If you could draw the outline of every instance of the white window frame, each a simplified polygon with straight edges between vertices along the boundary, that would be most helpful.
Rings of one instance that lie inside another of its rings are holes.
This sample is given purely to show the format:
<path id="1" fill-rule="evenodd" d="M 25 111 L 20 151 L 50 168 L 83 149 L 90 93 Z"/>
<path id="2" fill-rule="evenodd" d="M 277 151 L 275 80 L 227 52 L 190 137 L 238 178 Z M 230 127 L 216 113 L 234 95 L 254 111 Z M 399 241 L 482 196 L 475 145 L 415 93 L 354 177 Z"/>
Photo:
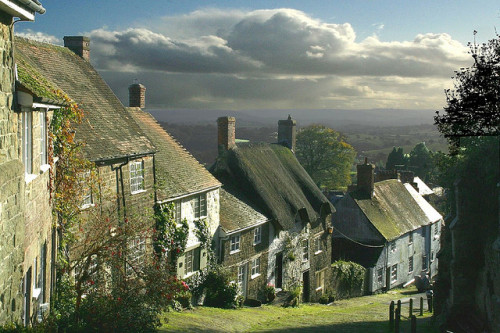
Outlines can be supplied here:
<path id="1" fill-rule="evenodd" d="M 399 265 L 395 264 L 391 266 L 391 284 L 397 282 L 398 278 L 397 266 Z"/>
<path id="2" fill-rule="evenodd" d="M 144 164 L 144 160 L 140 160 L 142 161 L 134 161 L 130 162 L 129 168 L 130 170 L 130 186 L 131 194 L 135 194 L 137 193 L 144 192 L 145 190 Z"/>
<path id="3" fill-rule="evenodd" d="M 182 220 L 182 200 L 176 200 L 178 201 L 174 201 L 174 219 L 177 224 L 180 224 Z"/>
<path id="4" fill-rule="evenodd" d="M 23 130 L 22 128 L 23 152 L 23 163 L 25 167 L 25 174 L 26 178 L 33 173 L 33 144 L 32 140 L 33 128 L 32 113 L 31 109 L 27 108 L 23 108 L 22 115 L 22 124 Z"/>
<path id="5" fill-rule="evenodd" d="M 316 274 L 316 291 L 319 291 L 324 290 L 325 284 L 325 275 L 326 269 L 322 269 L 324 270 L 317 271 Z"/>
<path id="6" fill-rule="evenodd" d="M 408 274 L 409 274 L 413 273 L 414 269 L 414 256 L 410 256 L 408 260 Z"/>
<path id="7" fill-rule="evenodd" d="M 238 266 L 237 284 L 238 284 L 240 290 L 244 289 L 243 288 L 244 280 L 245 276 L 246 264 L 245 264 Z"/>
<path id="8" fill-rule="evenodd" d="M 239 233 L 230 236 L 230 254 L 236 253 L 240 251 L 240 235 Z"/>
<path id="9" fill-rule="evenodd" d="M 82 178 L 82 182 L 85 182 L 81 188 L 83 193 L 82 198 L 82 202 L 81 209 L 85 209 L 94 205 L 92 189 L 91 186 L 87 186 L 91 180 L 91 174 L 90 169 L 83 174 Z"/>
<path id="10" fill-rule="evenodd" d="M 427 270 L 428 268 L 427 256 L 428 255 L 424 254 L 422 256 L 422 270 Z"/>
<path id="11" fill-rule="evenodd" d="M 39 115 L 40 139 L 39 137 L 40 143 L 40 164 L 41 170 L 43 165 L 47 165 L 48 164 L 47 155 L 47 121 L 46 117 L 47 111 L 46 109 L 40 109 L 39 111 Z"/>
<path id="12" fill-rule="evenodd" d="M 321 253 L 322 251 L 321 236 L 318 236 L 314 238 L 313 243 L 314 249 L 314 253 L 315 255 Z"/>
<path id="13" fill-rule="evenodd" d="M 383 268 L 378 268 L 377 271 L 377 283 L 379 284 L 383 284 Z"/>
<path id="14" fill-rule="evenodd" d="M 301 241 L 302 253 L 302 262 L 307 262 L 309 259 L 309 239 L 305 239 Z"/>
<path id="15" fill-rule="evenodd" d="M 127 268 L 127 276 L 134 272 L 132 268 L 133 267 L 140 265 L 144 260 L 146 249 L 146 237 L 136 237 L 129 240 L 128 243 L 128 250 L 127 257 L 128 261 Z M 132 266 L 129 265 L 134 265 L 131 267 Z"/>
<path id="16" fill-rule="evenodd" d="M 259 227 L 254 228 L 254 236 L 253 245 L 256 245 L 261 243 L 262 239 L 262 226 L 257 226 Z"/>
<path id="17" fill-rule="evenodd" d="M 397 248 L 396 246 L 396 242 L 394 241 L 390 243 L 390 251 L 392 252 L 396 252 Z"/>
<path id="18" fill-rule="evenodd" d="M 202 193 L 197 195 L 192 198 L 192 205 L 194 214 L 194 218 L 197 219 L 203 218 L 207 216 L 207 193 Z"/>
<path id="19" fill-rule="evenodd" d="M 254 258 L 251 263 L 251 277 L 252 279 L 257 277 L 260 276 L 260 261 L 261 263 L 260 256 L 255 258 Z"/>
<path id="20" fill-rule="evenodd" d="M 439 222 L 436 222 L 434 225 L 434 235 L 438 235 L 439 233 Z"/>

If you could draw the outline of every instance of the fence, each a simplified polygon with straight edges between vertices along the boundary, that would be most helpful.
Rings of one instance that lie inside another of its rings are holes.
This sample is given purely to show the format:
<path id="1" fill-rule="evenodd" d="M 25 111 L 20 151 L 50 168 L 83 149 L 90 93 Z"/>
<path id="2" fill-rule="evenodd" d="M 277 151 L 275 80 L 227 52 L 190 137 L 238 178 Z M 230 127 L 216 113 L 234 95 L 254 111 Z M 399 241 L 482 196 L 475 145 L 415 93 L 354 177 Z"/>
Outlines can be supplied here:
<path id="1" fill-rule="evenodd" d="M 411 298 L 407 301 L 403 302 L 399 299 L 397 302 L 391 301 L 389 308 L 389 323 L 391 330 L 396 333 L 400 333 L 401 321 L 402 319 L 406 320 L 410 320 L 411 333 L 416 333 L 417 325 L 414 306 L 414 300 L 415 299 Z M 424 298 L 420 296 L 419 301 L 419 308 L 415 310 L 418 312 L 419 316 L 423 316 L 424 308 Z M 427 311 L 432 313 L 433 309 L 433 298 L 431 294 L 427 298 Z M 403 304 L 408 304 L 408 316 L 403 315 Z"/>

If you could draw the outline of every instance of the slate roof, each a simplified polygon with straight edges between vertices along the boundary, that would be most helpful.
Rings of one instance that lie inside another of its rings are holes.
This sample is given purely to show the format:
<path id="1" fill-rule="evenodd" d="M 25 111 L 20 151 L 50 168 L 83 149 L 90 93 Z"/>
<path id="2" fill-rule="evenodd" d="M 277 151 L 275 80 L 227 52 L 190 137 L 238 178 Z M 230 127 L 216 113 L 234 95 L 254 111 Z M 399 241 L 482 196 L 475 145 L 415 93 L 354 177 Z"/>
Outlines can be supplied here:
<path id="1" fill-rule="evenodd" d="M 415 189 L 411 184 L 404 184 L 408 191 L 419 205 L 422 210 L 426 215 L 429 222 L 433 223 L 442 219 L 442 215 L 426 200 L 425 199 L 420 192 L 420 186 L 418 193 Z"/>
<path id="2" fill-rule="evenodd" d="M 307 213 L 309 220 L 314 227 L 318 221 L 322 204 L 331 212 L 335 211 L 333 207 L 300 164 L 290 149 L 281 145 L 264 143 L 237 143 L 236 147 L 232 148 L 225 153 L 225 161 L 219 159 L 211 169 L 214 174 L 224 185 L 227 190 L 236 196 L 242 194 L 247 197 L 251 204 L 267 216 L 275 220 L 285 231 L 293 227 L 297 213 L 301 210 Z"/>
<path id="3" fill-rule="evenodd" d="M 349 193 L 359 207 L 368 219 L 386 240 L 390 241 L 431 222 L 429 218 L 417 202 L 404 185 L 399 181 L 395 179 L 391 179 L 374 183 L 374 196 L 370 198 L 360 191 L 356 191 Z"/>
<path id="4" fill-rule="evenodd" d="M 144 133 L 134 121 L 121 103 L 90 63 L 81 58 L 68 49 L 60 46 L 28 40 L 17 36 L 14 43 L 15 47 L 15 57 L 20 75 L 20 84 L 32 91 L 39 97 L 51 98 L 51 89 L 60 89 L 84 111 L 84 119 L 82 123 L 76 125 L 75 139 L 86 143 L 82 149 L 87 159 L 94 161 L 106 160 L 128 156 L 153 153 L 155 149 Z M 44 81 L 48 84 L 36 91 L 38 83 Z"/>
<path id="5" fill-rule="evenodd" d="M 158 179 L 158 201 L 164 201 L 176 197 L 220 186 L 220 182 L 168 133 L 160 125 L 151 114 L 139 108 L 126 108 L 130 115 L 147 135 L 157 149 L 155 156 L 156 175 Z"/>
<path id="6" fill-rule="evenodd" d="M 237 198 L 223 189 L 220 189 L 220 226 L 224 232 L 229 233 L 244 229 L 256 225 L 264 224 L 268 219 L 268 218 L 241 200 Z"/>

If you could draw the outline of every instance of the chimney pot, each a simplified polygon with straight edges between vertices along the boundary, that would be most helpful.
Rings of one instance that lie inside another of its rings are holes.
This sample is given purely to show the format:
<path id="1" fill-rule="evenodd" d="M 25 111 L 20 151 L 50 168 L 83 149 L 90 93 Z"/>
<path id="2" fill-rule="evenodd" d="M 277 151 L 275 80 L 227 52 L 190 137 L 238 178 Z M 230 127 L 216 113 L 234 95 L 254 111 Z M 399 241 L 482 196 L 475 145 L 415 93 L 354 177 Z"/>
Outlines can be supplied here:
<path id="1" fill-rule="evenodd" d="M 217 119 L 218 127 L 218 146 L 224 148 L 224 150 L 228 150 L 235 146 L 235 117 L 225 116 L 227 117 L 220 117 Z"/>
<path id="2" fill-rule="evenodd" d="M 129 105 L 130 107 L 134 107 L 145 108 L 145 93 L 146 89 L 144 85 L 140 84 L 137 79 L 135 79 L 133 84 L 132 84 L 128 87 L 129 91 Z"/>
<path id="3" fill-rule="evenodd" d="M 82 58 L 87 61 L 90 61 L 90 38 L 85 36 L 64 36 L 64 46 L 66 47 Z"/>
<path id="4" fill-rule="evenodd" d="M 282 145 L 286 146 L 294 152 L 295 152 L 296 140 L 296 121 L 290 117 L 292 116 L 288 114 L 288 118 L 285 120 L 278 120 L 278 143 L 282 144 Z"/>
<path id="5" fill-rule="evenodd" d="M 365 157 L 365 163 L 357 165 L 357 189 L 363 191 L 371 197 L 373 196 L 374 186 L 374 165 L 370 164 Z"/>

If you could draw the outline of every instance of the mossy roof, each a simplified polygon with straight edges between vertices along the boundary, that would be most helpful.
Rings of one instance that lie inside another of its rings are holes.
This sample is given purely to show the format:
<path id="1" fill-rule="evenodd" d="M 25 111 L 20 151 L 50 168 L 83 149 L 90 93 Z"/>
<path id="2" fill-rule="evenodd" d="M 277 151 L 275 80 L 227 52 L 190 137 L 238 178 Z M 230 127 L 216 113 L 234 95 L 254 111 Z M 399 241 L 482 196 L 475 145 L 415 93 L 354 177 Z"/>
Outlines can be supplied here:
<path id="1" fill-rule="evenodd" d="M 368 219 L 386 240 L 390 241 L 431 222 L 430 219 L 404 185 L 398 179 L 391 179 L 374 183 L 374 194 L 372 199 L 360 190 L 349 193 L 359 207 Z"/>
<path id="2" fill-rule="evenodd" d="M 224 232 L 229 233 L 244 229 L 256 225 L 264 224 L 269 219 L 267 217 L 241 200 L 237 198 L 222 188 L 220 191 L 220 226 Z"/>
<path id="3" fill-rule="evenodd" d="M 109 87 L 89 62 L 78 56 L 68 49 L 60 46 L 30 40 L 16 36 L 14 44 L 16 62 L 20 68 L 20 80 L 22 85 L 40 97 L 50 98 L 53 89 L 59 89 L 72 100 L 77 103 L 84 113 L 84 121 L 80 124 L 76 124 L 76 139 L 86 144 L 82 148 L 86 157 L 93 161 L 106 160 L 141 154 L 153 153 L 155 148 Z"/>
<path id="4" fill-rule="evenodd" d="M 226 152 L 224 161 L 219 159 L 211 169 L 217 178 L 224 184 L 226 189 L 237 196 L 241 194 L 250 200 L 251 205 L 279 224 L 283 230 L 288 230 L 293 227 L 299 210 L 306 209 L 309 220 L 313 226 L 318 223 L 322 205 L 327 205 L 333 213 L 333 207 L 300 164 L 290 149 L 279 144 L 257 143 L 238 143 L 235 147 Z"/>
<path id="5" fill-rule="evenodd" d="M 202 191 L 211 188 L 221 186 L 220 182 L 203 166 L 180 144 L 167 132 L 160 125 L 151 114 L 139 108 L 127 108 L 128 112 L 146 134 L 157 150 L 155 157 L 155 165 L 158 181 L 158 200 L 162 201 L 191 193 Z"/>

